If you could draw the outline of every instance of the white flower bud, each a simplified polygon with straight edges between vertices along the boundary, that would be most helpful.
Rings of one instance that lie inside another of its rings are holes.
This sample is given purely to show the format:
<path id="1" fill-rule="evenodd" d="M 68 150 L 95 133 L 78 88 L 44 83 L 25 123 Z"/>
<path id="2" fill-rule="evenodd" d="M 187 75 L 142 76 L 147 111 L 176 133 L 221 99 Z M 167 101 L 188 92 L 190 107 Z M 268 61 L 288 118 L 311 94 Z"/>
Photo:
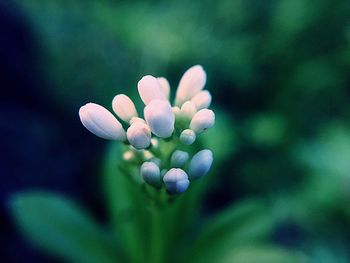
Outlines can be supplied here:
<path id="1" fill-rule="evenodd" d="M 140 122 L 146 124 L 146 121 L 144 119 L 137 117 L 132 117 L 129 122 L 130 126 L 131 125 L 136 122 Z"/>
<path id="2" fill-rule="evenodd" d="M 103 107 L 97 104 L 93 103 L 88 103 L 80 108 L 79 113 L 80 119 L 83 125 L 91 132 L 97 136 L 104 139 L 124 141 L 126 137 L 125 131 L 120 123 L 113 115 L 113 114 Z"/>
<path id="3" fill-rule="evenodd" d="M 198 111 L 202 109 L 207 108 L 210 106 L 212 98 L 210 92 L 206 90 L 202 90 L 204 91 L 201 91 L 190 100 L 195 104 L 195 105 Z"/>
<path id="4" fill-rule="evenodd" d="M 144 162 L 141 166 L 140 170 L 142 178 L 143 178 L 145 182 L 151 185 L 156 187 L 160 187 L 161 185 L 161 181 L 160 170 L 158 166 L 153 162 Z"/>
<path id="5" fill-rule="evenodd" d="M 186 152 L 179 150 L 175 150 L 177 151 L 174 151 L 171 157 L 171 166 L 176 168 L 180 168 L 184 166 L 189 157 L 189 154 Z"/>
<path id="6" fill-rule="evenodd" d="M 190 124 L 190 129 L 191 129 L 197 133 L 200 133 L 213 126 L 215 122 L 215 115 L 213 111 L 208 109 L 203 109 L 199 111 L 193 116 L 193 117 Z"/>
<path id="7" fill-rule="evenodd" d="M 151 136 L 151 132 L 149 127 L 145 124 L 141 122 L 135 122 L 128 128 L 127 132 L 127 136 L 129 143 L 137 149 L 143 149 L 147 148 L 150 144 Z"/>
<path id="8" fill-rule="evenodd" d="M 131 99 L 127 96 L 123 94 L 120 94 L 115 96 L 112 102 L 112 106 L 114 111 L 117 115 L 117 116 L 123 120 L 123 121 L 128 122 L 132 119 L 130 118 L 137 117 L 138 115 L 135 106 Z"/>
<path id="9" fill-rule="evenodd" d="M 211 151 L 207 149 L 205 149 L 195 154 L 192 158 L 189 165 L 189 175 L 190 179 L 196 179 L 201 177 L 207 174 L 212 164 L 213 160 L 213 155 Z"/>
<path id="10" fill-rule="evenodd" d="M 170 91 L 170 87 L 169 83 L 167 79 L 163 77 L 158 77 L 157 79 L 164 94 L 167 100 L 168 98 L 169 100 Z"/>
<path id="11" fill-rule="evenodd" d="M 188 175 L 181 169 L 177 168 L 172 168 L 165 174 L 163 178 L 163 183 L 164 181 L 167 191 L 171 194 L 178 194 L 182 193 L 187 190 L 187 189 L 189 185 Z"/>
<path id="12" fill-rule="evenodd" d="M 138 83 L 138 91 L 141 98 L 145 105 L 147 105 L 153 100 L 166 100 L 166 98 L 158 81 L 156 78 L 150 75 L 145 75 Z"/>
<path id="13" fill-rule="evenodd" d="M 188 101 L 184 103 L 181 107 L 181 112 L 182 116 L 183 116 L 189 119 L 193 119 L 192 118 L 195 114 L 197 111 L 196 107 L 194 103 L 190 101 Z"/>
<path id="14" fill-rule="evenodd" d="M 194 143 L 196 139 L 196 135 L 194 131 L 190 129 L 185 129 L 185 130 L 181 132 L 180 136 L 180 140 L 183 144 L 188 145 L 190 145 Z"/>
<path id="15" fill-rule="evenodd" d="M 176 93 L 175 104 L 175 105 L 180 106 L 186 101 L 189 100 L 199 92 L 202 90 L 206 82 L 206 74 L 202 67 L 203 66 L 197 65 L 188 69 L 184 74 L 181 79 Z"/>
<path id="16" fill-rule="evenodd" d="M 171 136 L 174 130 L 175 117 L 170 104 L 168 101 L 160 100 L 152 100 L 144 109 L 144 114 L 146 121 L 150 128 L 153 133 L 159 137 L 163 138 L 167 138 Z"/>

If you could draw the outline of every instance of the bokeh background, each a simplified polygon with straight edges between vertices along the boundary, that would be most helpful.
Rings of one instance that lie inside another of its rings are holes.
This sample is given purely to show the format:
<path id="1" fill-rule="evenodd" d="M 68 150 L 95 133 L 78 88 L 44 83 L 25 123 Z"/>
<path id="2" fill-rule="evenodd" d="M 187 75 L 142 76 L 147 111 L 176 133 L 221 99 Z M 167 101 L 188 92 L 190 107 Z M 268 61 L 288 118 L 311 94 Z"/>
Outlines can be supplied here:
<path id="1" fill-rule="evenodd" d="M 136 82 L 145 74 L 167 77 L 174 88 L 184 71 L 193 64 L 201 64 L 208 73 L 207 87 L 213 95 L 213 106 L 218 118 L 217 130 L 210 133 L 212 143 L 217 152 L 215 177 L 203 204 L 202 216 L 211 215 L 232 204 L 248 198 L 260 198 L 269 202 L 269 207 L 276 223 L 270 242 L 284 247 L 302 251 L 314 262 L 350 262 L 350 0 L 249 0 L 191 1 L 183 0 L 161 1 L 9 1 L 0 1 L 0 66 L 1 108 L 0 137 L 1 143 L 0 176 L 1 213 L 0 222 L 2 262 L 55 262 L 55 259 L 36 250 L 24 240 L 14 225 L 8 207 L 8 200 L 11 194 L 30 189 L 45 189 L 60 192 L 81 203 L 101 222 L 106 221 L 106 211 L 98 174 L 107 142 L 89 134 L 79 122 L 78 108 L 91 100 L 109 108 L 114 95 L 121 92 L 137 98 Z"/>

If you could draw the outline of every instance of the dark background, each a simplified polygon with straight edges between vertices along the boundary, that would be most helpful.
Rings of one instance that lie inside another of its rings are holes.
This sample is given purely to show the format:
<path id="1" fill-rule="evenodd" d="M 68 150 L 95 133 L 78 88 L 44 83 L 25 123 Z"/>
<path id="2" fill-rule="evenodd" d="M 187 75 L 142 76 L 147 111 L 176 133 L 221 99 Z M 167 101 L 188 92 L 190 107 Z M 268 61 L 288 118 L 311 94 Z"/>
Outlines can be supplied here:
<path id="1" fill-rule="evenodd" d="M 62 193 L 78 201 L 90 209 L 102 223 L 106 218 L 98 173 L 106 142 L 88 133 L 79 122 L 78 107 L 92 100 L 111 109 L 110 103 L 115 94 L 124 93 L 137 98 L 136 82 L 145 74 L 166 76 L 174 90 L 184 70 L 195 64 L 201 64 L 208 73 L 207 87 L 213 95 L 213 105 L 219 118 L 225 120 L 225 136 L 220 138 L 220 131 L 211 139 L 219 142 L 224 139 L 224 148 L 218 157 L 217 180 L 208 192 L 202 213 L 210 215 L 236 201 L 250 197 L 257 197 L 270 200 L 280 219 L 275 231 L 274 243 L 306 251 L 314 262 L 349 262 L 350 232 L 350 44 L 350 2 L 345 0 L 289 0 L 151 1 L 0 1 L 0 77 L 1 97 L 0 124 L 1 156 L 0 160 L 1 230 L 1 253 L 6 262 L 54 262 L 50 258 L 36 251 L 22 238 L 13 224 L 8 209 L 8 200 L 11 194 L 29 189 L 45 189 Z"/>

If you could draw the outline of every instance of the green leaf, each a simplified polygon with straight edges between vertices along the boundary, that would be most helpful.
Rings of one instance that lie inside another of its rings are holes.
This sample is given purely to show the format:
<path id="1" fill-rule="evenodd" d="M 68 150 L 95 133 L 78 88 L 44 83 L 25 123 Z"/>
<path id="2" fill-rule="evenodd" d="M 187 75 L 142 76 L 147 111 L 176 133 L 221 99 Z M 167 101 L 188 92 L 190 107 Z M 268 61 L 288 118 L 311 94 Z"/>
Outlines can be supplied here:
<path id="1" fill-rule="evenodd" d="M 10 201 L 10 206 L 12 213 L 19 228 L 24 234 L 33 244 L 42 249 L 69 262 L 96 263 L 107 263 L 118 262 L 117 245 L 97 223 L 84 211 L 70 200 L 52 193 L 38 192 L 28 192 L 18 194 L 12 197 Z"/>
<path id="2" fill-rule="evenodd" d="M 266 240 L 272 230 L 274 222 L 273 217 L 269 213 L 266 205 L 260 201 L 254 200 L 250 200 L 235 205 L 207 221 L 202 227 L 202 232 L 198 238 L 193 251 L 193 261 L 204 262 L 215 262 L 222 257 L 222 254 L 232 250 L 233 248 L 247 244 L 254 244 Z"/>
<path id="3" fill-rule="evenodd" d="M 222 255 L 221 259 L 215 262 L 222 263 L 258 263 L 256 262 L 263 263 L 301 263 L 306 262 L 306 258 L 300 253 L 276 247 L 263 247 L 255 246 L 257 247 L 251 246 L 253 247 L 242 247 L 234 249 L 227 254 Z"/>

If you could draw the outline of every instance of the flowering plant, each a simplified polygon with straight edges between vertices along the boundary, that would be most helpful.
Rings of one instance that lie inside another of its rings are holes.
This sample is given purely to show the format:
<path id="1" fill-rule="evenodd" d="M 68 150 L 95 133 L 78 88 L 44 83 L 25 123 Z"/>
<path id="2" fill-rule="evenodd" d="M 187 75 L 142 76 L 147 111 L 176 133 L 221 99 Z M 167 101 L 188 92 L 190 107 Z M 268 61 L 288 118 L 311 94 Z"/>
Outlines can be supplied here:
<path id="1" fill-rule="evenodd" d="M 138 83 L 138 90 L 141 98 L 145 105 L 144 111 L 144 119 L 139 117 L 134 104 L 130 98 L 123 94 L 115 96 L 112 103 L 113 109 L 117 116 L 129 126 L 126 132 L 119 121 L 106 109 L 97 104 L 89 103 L 80 108 L 79 114 L 82 123 L 88 130 L 101 138 L 120 141 L 128 145 L 123 154 L 124 160 L 129 164 L 123 171 L 131 176 L 131 167 L 140 167 L 140 172 L 143 182 L 136 174 L 135 181 L 140 183 L 144 182 L 158 189 L 164 185 L 169 194 L 181 194 L 189 187 L 190 180 L 195 180 L 205 175 L 209 170 L 212 164 L 213 158 L 212 152 L 208 149 L 200 151 L 194 155 L 188 165 L 189 151 L 179 150 L 184 146 L 191 146 L 195 141 L 197 136 L 214 125 L 215 116 L 212 110 L 207 109 L 211 102 L 211 96 L 209 92 L 203 89 L 206 81 L 206 75 L 201 66 L 197 65 L 187 70 L 181 80 L 176 93 L 175 106 L 171 107 L 169 100 L 170 86 L 165 77 L 158 78 L 148 75 L 143 77 Z M 186 165 L 188 169 L 187 173 L 183 170 Z"/>
<path id="2" fill-rule="evenodd" d="M 202 67 L 198 65 L 187 70 L 181 79 L 176 93 L 173 107 L 169 102 L 170 86 L 166 78 L 158 78 L 148 75 L 143 77 L 138 83 L 138 91 L 145 106 L 143 110 L 143 119 L 139 115 L 133 102 L 127 95 L 119 94 L 113 99 L 112 108 L 123 124 L 109 111 L 98 104 L 88 103 L 80 108 L 79 114 L 82 124 L 92 133 L 104 139 L 117 141 L 111 144 L 105 158 L 103 184 L 108 209 L 110 217 L 106 228 L 101 226 L 86 212 L 70 200 L 53 193 L 37 192 L 20 193 L 12 199 L 11 205 L 16 221 L 25 235 L 37 246 L 69 262 L 100 263 L 125 262 L 237 262 L 300 262 L 300 257 L 287 251 L 273 246 L 267 247 L 261 246 L 260 241 L 268 237 L 274 223 L 265 204 L 256 200 L 250 200 L 234 206 L 206 220 L 199 216 L 205 190 L 211 186 L 210 177 L 203 178 L 209 171 L 213 163 L 213 152 L 205 147 L 214 137 L 202 137 L 206 130 L 214 126 L 215 118 L 214 112 L 208 109 L 211 103 L 211 94 L 203 89 L 206 82 L 206 74 Z M 220 132 L 223 138 L 230 129 L 223 128 Z"/>

